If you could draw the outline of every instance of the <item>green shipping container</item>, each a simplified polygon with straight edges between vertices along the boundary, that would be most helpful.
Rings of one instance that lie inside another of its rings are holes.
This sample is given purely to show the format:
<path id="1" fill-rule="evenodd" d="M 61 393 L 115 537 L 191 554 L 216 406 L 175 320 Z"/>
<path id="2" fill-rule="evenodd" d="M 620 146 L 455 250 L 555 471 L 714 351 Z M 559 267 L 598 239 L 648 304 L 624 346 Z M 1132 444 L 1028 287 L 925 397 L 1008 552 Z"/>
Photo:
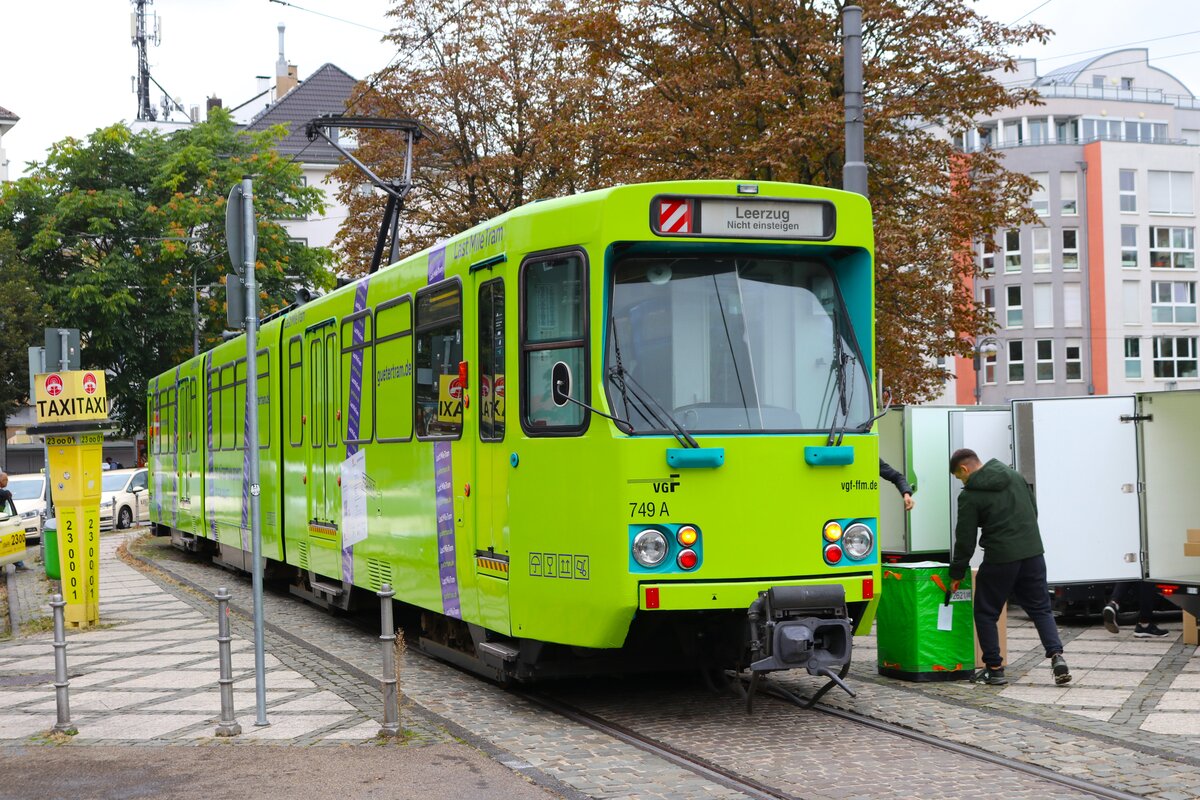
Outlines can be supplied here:
<path id="1" fill-rule="evenodd" d="M 934 562 L 883 565 L 881 595 L 877 619 L 878 673 L 885 676 L 916 681 L 943 681 L 967 679 L 973 674 L 975 655 L 972 597 L 969 572 L 947 605 L 947 590 L 949 586 L 948 565 Z"/>

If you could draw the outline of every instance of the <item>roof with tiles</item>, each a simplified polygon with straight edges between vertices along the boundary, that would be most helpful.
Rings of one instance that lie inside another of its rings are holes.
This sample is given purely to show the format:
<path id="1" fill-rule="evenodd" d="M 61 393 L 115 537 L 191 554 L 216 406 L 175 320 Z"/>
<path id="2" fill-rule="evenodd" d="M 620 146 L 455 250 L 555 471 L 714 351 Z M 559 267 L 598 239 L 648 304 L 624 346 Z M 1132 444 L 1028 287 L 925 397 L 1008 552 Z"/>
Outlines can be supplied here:
<path id="1" fill-rule="evenodd" d="M 18 121 L 19 117 L 15 114 L 13 112 L 9 111 L 3 107 L 0 107 L 0 120 L 13 121 Z"/>
<path id="2" fill-rule="evenodd" d="M 258 114 L 247 126 L 247 131 L 261 131 L 278 124 L 286 125 L 290 133 L 280 141 L 277 149 L 280 154 L 306 163 L 337 164 L 341 157 L 337 150 L 323 140 L 308 141 L 305 131 L 306 124 L 319 115 L 344 112 L 357 80 L 335 65 L 326 63 L 277 101 Z"/>

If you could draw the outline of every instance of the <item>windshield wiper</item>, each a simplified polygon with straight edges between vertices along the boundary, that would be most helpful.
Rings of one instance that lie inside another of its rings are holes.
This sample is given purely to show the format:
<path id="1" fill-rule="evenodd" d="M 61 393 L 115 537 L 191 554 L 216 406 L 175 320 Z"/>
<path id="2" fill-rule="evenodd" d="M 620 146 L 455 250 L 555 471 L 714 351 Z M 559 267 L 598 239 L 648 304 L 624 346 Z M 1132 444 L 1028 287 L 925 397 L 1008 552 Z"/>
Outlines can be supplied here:
<path id="1" fill-rule="evenodd" d="M 614 317 L 610 317 L 610 330 L 617 365 L 609 368 L 608 378 L 620 392 L 627 417 L 629 417 L 631 405 L 644 420 L 671 432 L 683 447 L 700 448 L 699 444 L 673 416 L 655 400 L 651 394 L 638 384 L 626 370 L 623 365 Z M 630 404 L 630 394 L 636 402 Z M 663 416 L 670 421 L 670 426 L 664 421 Z M 656 413 L 655 409 L 663 415 Z"/>
<path id="2" fill-rule="evenodd" d="M 664 407 L 621 366 L 614 366 L 609 369 L 608 377 L 619 390 L 627 407 L 631 405 L 646 421 L 651 422 L 668 431 L 686 448 L 700 448 L 699 444 L 676 418 Z M 630 395 L 635 402 L 630 404 Z"/>
<path id="3" fill-rule="evenodd" d="M 847 386 L 846 373 L 847 366 L 856 360 L 852 354 L 845 352 L 841 335 L 834 327 L 834 362 L 830 367 L 835 370 L 834 390 L 837 396 L 837 404 L 833 411 L 833 419 L 827 439 L 826 446 L 840 445 L 844 434 L 844 430 L 849 418 L 851 397 L 847 396 L 846 390 Z M 838 412 L 840 408 L 842 415 L 842 423 L 838 424 Z M 853 391 L 854 382 L 850 382 L 850 391 Z"/>

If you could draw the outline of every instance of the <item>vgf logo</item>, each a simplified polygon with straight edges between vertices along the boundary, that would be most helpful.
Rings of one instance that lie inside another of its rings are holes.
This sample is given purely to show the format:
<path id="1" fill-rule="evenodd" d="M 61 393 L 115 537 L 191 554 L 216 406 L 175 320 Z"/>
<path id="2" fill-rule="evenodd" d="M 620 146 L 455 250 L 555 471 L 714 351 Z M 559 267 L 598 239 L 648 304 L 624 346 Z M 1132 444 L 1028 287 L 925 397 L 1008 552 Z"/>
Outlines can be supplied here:
<path id="1" fill-rule="evenodd" d="M 664 480 L 654 481 L 652 484 L 655 493 L 674 493 L 680 485 L 679 474 L 674 473 L 669 475 L 669 480 Z"/>

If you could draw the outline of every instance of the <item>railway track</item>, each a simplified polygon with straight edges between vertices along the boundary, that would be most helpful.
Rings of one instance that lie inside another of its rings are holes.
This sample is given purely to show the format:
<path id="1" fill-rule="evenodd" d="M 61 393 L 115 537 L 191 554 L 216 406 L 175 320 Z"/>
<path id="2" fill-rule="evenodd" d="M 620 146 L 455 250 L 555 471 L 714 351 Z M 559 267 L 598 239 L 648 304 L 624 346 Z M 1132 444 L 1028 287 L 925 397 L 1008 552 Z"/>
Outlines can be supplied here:
<path id="1" fill-rule="evenodd" d="M 776 786 L 651 735 L 639 732 L 631 725 L 616 721 L 540 690 L 509 688 L 510 693 L 548 712 L 637 748 L 713 783 L 755 799 L 794 800 L 810 796 Z M 816 713 L 871 730 L 871 736 L 858 737 L 863 741 L 872 741 L 880 736 L 895 737 L 989 764 L 1085 796 L 1123 800 L 1131 800 L 1142 796 L 1060 774 L 1045 768 L 935 737 L 907 728 L 820 703 L 809 705 L 809 698 L 799 696 L 770 681 L 763 681 L 757 690 L 762 697 L 802 707 Z M 370 614 L 346 616 L 341 620 L 367 634 L 378 635 L 378 619 Z M 181 583 L 200 589 L 184 576 L 174 572 L 167 563 L 153 562 L 155 567 Z M 413 647 L 409 653 L 453 667 Z M 332 658 L 339 658 L 312 643 L 301 643 Z M 300 643 L 300 638 L 279 628 L 278 632 Z M 353 669 L 365 678 L 373 677 L 354 665 Z"/>
<path id="2" fill-rule="evenodd" d="M 876 733 L 901 738 L 990 764 L 1090 796 L 1112 800 L 1142 800 L 1142 796 L 1060 774 L 1045 768 L 932 736 L 914 730 L 820 703 L 810 704 L 811 700 L 769 683 L 760 683 L 758 691 L 768 697 L 872 730 Z M 572 721 L 606 734 L 657 756 L 719 784 L 741 792 L 749 797 L 766 800 L 801 800 L 802 796 L 784 791 L 648 736 L 643 735 L 625 726 L 540 693 L 512 690 L 524 699 Z"/>

